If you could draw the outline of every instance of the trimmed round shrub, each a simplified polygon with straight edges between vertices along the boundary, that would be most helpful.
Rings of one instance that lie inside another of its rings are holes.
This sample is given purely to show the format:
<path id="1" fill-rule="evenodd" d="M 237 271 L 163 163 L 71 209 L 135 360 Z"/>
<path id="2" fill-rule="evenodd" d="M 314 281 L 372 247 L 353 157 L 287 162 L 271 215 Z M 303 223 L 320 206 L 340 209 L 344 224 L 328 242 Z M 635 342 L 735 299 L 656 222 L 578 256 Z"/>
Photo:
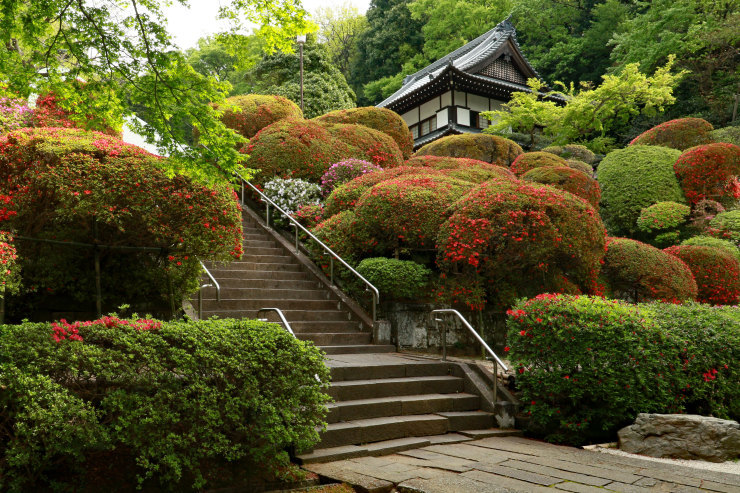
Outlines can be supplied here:
<path id="1" fill-rule="evenodd" d="M 358 124 L 366 126 L 384 133 L 391 137 L 396 143 L 400 149 L 405 160 L 413 153 L 413 138 L 409 129 L 405 121 L 401 116 L 391 110 L 385 108 L 371 107 L 354 108 L 342 110 L 337 110 L 315 118 L 315 120 L 333 124 Z"/>
<path id="2" fill-rule="evenodd" d="M 541 152 L 533 152 L 522 154 L 516 158 L 510 167 L 511 171 L 518 176 L 521 176 L 533 169 L 543 167 L 562 167 L 567 166 L 567 161 L 551 153 L 539 151 Z"/>
<path id="3" fill-rule="evenodd" d="M 581 172 L 572 168 L 563 166 L 551 167 L 545 167 L 535 168 L 525 173 L 522 177 L 523 180 L 552 186 L 570 193 L 585 200 L 595 208 L 598 208 L 600 197 L 600 189 L 597 181 Z"/>
<path id="4" fill-rule="evenodd" d="M 548 152 L 559 156 L 567 160 L 577 160 L 585 163 L 591 166 L 596 160 L 596 155 L 589 149 L 583 145 L 573 144 L 569 144 L 564 146 L 550 146 L 542 149 L 542 152 Z"/>
<path id="5" fill-rule="evenodd" d="M 427 169 L 419 167 L 414 167 L 402 166 L 402 167 L 387 169 L 363 175 L 334 189 L 331 194 L 327 197 L 325 204 L 325 211 L 327 218 L 341 211 L 353 209 L 357 201 L 368 189 L 377 184 L 387 180 L 406 175 L 416 175 L 425 176 L 442 174 L 440 170 Z"/>
<path id="6" fill-rule="evenodd" d="M 285 119 L 302 119 L 303 115 L 299 107 L 293 102 L 285 97 L 273 95 L 265 95 L 250 94 L 234 96 L 226 99 L 226 103 L 223 107 L 224 112 L 221 119 L 225 126 L 234 130 L 249 140 L 256 135 L 260 130 L 277 121 Z M 218 105 L 214 105 L 215 109 L 220 109 Z"/>
<path id="7" fill-rule="evenodd" d="M 399 166 L 403 163 L 403 156 L 398 146 L 393 139 L 386 134 L 378 130 L 361 125 L 343 124 L 325 124 L 331 135 L 341 142 L 350 146 L 360 152 L 356 156 L 384 168 L 391 168 Z"/>
<path id="8" fill-rule="evenodd" d="M 672 302 L 680 302 L 697 299 L 697 286 L 691 271 L 683 261 L 659 249 L 639 241 L 623 238 L 608 238 L 607 249 L 602 270 L 602 278 L 607 284 L 611 296 L 633 302 L 653 300 Z"/>
<path id="9" fill-rule="evenodd" d="M 379 257 L 363 259 L 357 267 L 357 271 L 379 289 L 381 297 L 395 299 L 403 298 L 410 299 L 424 298 L 426 293 L 424 291 L 428 284 L 431 270 L 424 266 L 413 261 Z"/>
<path id="10" fill-rule="evenodd" d="M 707 199 L 717 201 L 726 205 L 733 205 L 740 197 L 740 181 L 738 177 L 740 173 L 740 147 L 727 143 L 715 143 L 694 147 L 687 150 L 678 158 L 674 165 L 675 172 L 679 179 L 685 194 L 690 203 L 694 204 Z"/>
<path id="11" fill-rule="evenodd" d="M 358 200 L 354 210 L 359 223 L 368 236 L 377 240 L 379 247 L 390 253 L 398 249 L 433 249 L 440 224 L 446 219 L 446 209 L 473 187 L 471 183 L 443 176 L 427 175 L 406 175 L 381 182 L 366 191 Z"/>
<path id="12" fill-rule="evenodd" d="M 474 134 L 466 133 L 464 134 L 447 136 L 425 145 L 415 152 L 414 157 L 428 155 L 476 159 L 500 166 L 508 167 L 523 152 L 521 147 L 513 141 L 500 137 L 487 134 Z"/>
<path id="13" fill-rule="evenodd" d="M 710 123 L 705 120 L 698 118 L 682 118 L 665 122 L 650 129 L 644 132 L 632 140 L 629 145 L 646 145 L 659 146 L 682 150 L 688 149 L 695 146 L 707 144 L 712 142 L 711 134 L 713 127 Z"/>
<path id="14" fill-rule="evenodd" d="M 13 243 L 13 236 L 9 232 L 0 230 L 0 286 L 3 297 L 10 294 L 14 294 L 18 292 L 21 282 L 18 261 L 17 251 Z"/>
<path id="15" fill-rule="evenodd" d="M 475 183 L 479 183 L 497 178 L 504 179 L 516 179 L 516 176 L 505 167 L 491 164 L 480 160 L 465 158 L 459 158 L 436 156 L 416 156 L 406 161 L 405 166 L 423 167 L 442 171 L 444 175 Z"/>
<path id="16" fill-rule="evenodd" d="M 328 397 L 323 393 L 330 376 L 320 351 L 310 343 L 296 339 L 277 324 L 234 319 L 188 322 L 124 319 L 108 316 L 89 322 L 28 323 L 0 326 L 0 456 L 3 464 L 2 490 L 10 491 L 202 491 L 237 484 L 261 474 L 272 473 L 274 478 L 289 462 L 285 449 L 292 445 L 305 450 L 317 443 Z"/>
<path id="17" fill-rule="evenodd" d="M 710 229 L 719 237 L 731 240 L 740 245 L 740 208 L 719 213 L 709 222 Z"/>
<path id="18" fill-rule="evenodd" d="M 593 177 L 594 173 L 592 166 L 582 161 L 577 160 L 573 159 L 568 159 L 566 162 L 566 166 L 580 171 L 590 177 Z"/>
<path id="19" fill-rule="evenodd" d="M 94 311 L 96 290 L 93 247 L 57 245 L 44 240 L 107 246 L 99 250 L 102 276 L 103 310 L 112 310 L 126 302 L 142 313 L 166 313 L 197 287 L 201 269 L 198 259 L 225 261 L 240 257 L 242 252 L 241 212 L 237 198 L 228 183 L 206 187 L 178 174 L 169 178 L 160 167 L 162 159 L 105 134 L 74 129 L 42 128 L 18 130 L 0 138 L 0 194 L 12 197 L 12 213 L 2 226 L 34 240 L 16 240 L 25 293 L 12 303 L 19 319 L 28 317 L 24 303 L 35 303 L 59 311 Z M 151 251 L 119 250 L 120 246 L 155 249 Z"/>
<path id="20" fill-rule="evenodd" d="M 264 184 L 263 193 L 288 214 L 292 214 L 303 206 L 312 205 L 318 205 L 321 197 L 321 190 L 319 186 L 313 183 L 299 179 L 286 179 L 274 178 Z M 275 215 L 275 219 L 284 219 L 276 210 Z"/>
<path id="21" fill-rule="evenodd" d="M 731 126 L 714 130 L 710 133 L 711 139 L 715 142 L 721 142 L 730 143 L 740 147 L 740 126 Z"/>
<path id="22" fill-rule="evenodd" d="M 740 249 L 731 241 L 704 235 L 700 235 L 685 240 L 680 244 L 682 245 L 703 246 L 724 249 L 740 260 Z"/>
<path id="23" fill-rule="evenodd" d="M 642 210 L 637 220 L 637 225 L 639 229 L 645 232 L 651 233 L 679 228 L 686 223 L 691 211 L 690 207 L 684 204 L 680 204 L 675 202 L 659 202 Z"/>
<path id="24" fill-rule="evenodd" d="M 323 195 L 328 195 L 338 186 L 365 174 L 372 172 L 384 170 L 382 168 L 364 160 L 356 159 L 348 159 L 334 164 L 325 172 L 321 179 L 321 186 Z"/>
<path id="25" fill-rule="evenodd" d="M 292 214 L 292 217 L 309 230 L 313 228 L 325 219 L 325 214 L 323 204 L 308 204 L 306 205 L 300 206 L 296 212 Z"/>
<path id="26" fill-rule="evenodd" d="M 445 275 L 445 284 L 453 287 L 453 293 L 443 293 L 449 301 L 466 303 L 480 309 L 480 292 L 485 291 L 484 301 L 497 308 L 507 307 L 517 298 L 548 292 L 590 292 L 595 289 L 601 260 L 604 254 L 605 230 L 594 208 L 581 199 L 551 187 L 511 181 L 489 181 L 476 186 L 471 192 L 454 204 L 451 217 L 444 223 L 439 233 L 437 264 Z"/>
<path id="27" fill-rule="evenodd" d="M 312 229 L 312 233 L 342 258 L 349 262 L 356 260 L 358 254 L 368 251 L 372 251 L 375 245 L 374 241 L 366 237 L 358 226 L 357 218 L 354 212 L 350 210 L 346 210 L 338 213 L 321 222 Z M 319 259 L 324 252 L 318 249 L 314 253 L 314 259 Z"/>
<path id="28" fill-rule="evenodd" d="M 610 152 L 602 161 L 599 167 L 598 176 L 602 196 L 601 201 L 602 215 L 611 233 L 634 234 L 637 228 L 636 221 L 643 209 L 658 202 L 670 202 L 687 203 L 673 168 L 673 164 L 680 155 L 680 151 L 663 147 L 636 145 Z"/>
<path id="29" fill-rule="evenodd" d="M 698 291 L 697 300 L 703 303 L 709 303 L 715 305 L 738 305 L 740 294 L 740 261 L 725 249 L 704 246 L 678 245 L 667 248 L 666 252 L 677 257 L 686 263 L 691 270 L 697 283 Z"/>

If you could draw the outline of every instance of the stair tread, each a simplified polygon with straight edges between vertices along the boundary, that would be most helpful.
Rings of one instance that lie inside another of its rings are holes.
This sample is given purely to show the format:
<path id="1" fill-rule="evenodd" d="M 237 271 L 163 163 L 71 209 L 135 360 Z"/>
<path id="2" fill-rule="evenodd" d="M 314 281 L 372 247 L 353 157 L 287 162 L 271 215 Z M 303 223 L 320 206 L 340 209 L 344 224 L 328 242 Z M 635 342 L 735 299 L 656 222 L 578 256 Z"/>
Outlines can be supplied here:
<path id="1" fill-rule="evenodd" d="M 404 422 L 432 421 L 446 418 L 437 414 L 417 414 L 419 415 L 394 416 L 371 418 L 367 418 L 349 421 L 327 424 L 326 431 L 354 427 L 367 427 L 383 425 Z"/>
<path id="2" fill-rule="evenodd" d="M 416 394 L 374 398 L 338 401 L 327 404 L 329 409 L 355 405 L 367 405 L 386 402 L 403 401 L 428 400 L 433 399 L 459 399 L 461 400 L 472 397 L 479 397 L 474 394 L 459 392 L 461 393 L 447 394 Z M 445 414 L 445 412 L 434 413 L 437 414 Z"/>
<path id="3" fill-rule="evenodd" d="M 440 376 L 429 376 L 407 377 L 401 377 L 378 379 L 350 380 L 348 381 L 332 382 L 331 387 L 360 386 L 383 382 L 388 384 L 421 381 L 462 381 L 464 380 L 460 377 L 442 375 Z"/>

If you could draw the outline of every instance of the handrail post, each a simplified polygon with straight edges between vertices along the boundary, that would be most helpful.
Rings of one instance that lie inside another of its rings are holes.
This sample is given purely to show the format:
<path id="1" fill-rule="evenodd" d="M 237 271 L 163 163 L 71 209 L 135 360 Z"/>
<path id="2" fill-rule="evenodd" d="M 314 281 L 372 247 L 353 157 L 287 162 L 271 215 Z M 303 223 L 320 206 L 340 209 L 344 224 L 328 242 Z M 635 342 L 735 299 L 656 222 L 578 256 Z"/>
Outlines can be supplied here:
<path id="1" fill-rule="evenodd" d="M 270 224 L 270 206 L 269 202 L 266 202 L 266 224 L 269 228 Z"/>
<path id="2" fill-rule="evenodd" d="M 377 320 L 376 312 L 378 303 L 378 301 L 375 293 L 373 291 L 372 296 L 372 318 L 374 325 Z"/>
<path id="3" fill-rule="evenodd" d="M 198 319 L 202 321 L 202 303 L 203 305 L 202 292 L 203 288 L 202 285 L 199 289 L 198 294 Z"/>
<path id="4" fill-rule="evenodd" d="M 496 360 L 494 358 L 493 363 L 493 383 L 492 381 L 493 390 L 492 388 L 493 394 L 493 400 L 494 406 L 496 405 L 497 401 L 497 386 L 498 388 L 497 381 L 498 383 L 497 376 L 497 372 L 498 364 Z"/>
<path id="5" fill-rule="evenodd" d="M 443 357 L 443 361 L 447 361 L 447 325 L 446 321 L 442 321 L 442 335 Z"/>
<path id="6" fill-rule="evenodd" d="M 298 227 L 293 224 L 295 231 L 295 247 L 296 253 L 299 253 L 299 236 L 298 231 L 299 233 Z"/>
<path id="7" fill-rule="evenodd" d="M 244 181 L 240 180 L 241 186 L 241 205 L 244 206 L 245 204 L 245 190 Z"/>
<path id="8" fill-rule="evenodd" d="M 333 258 L 334 257 L 330 256 L 330 280 L 332 285 L 334 285 L 334 265 Z"/>

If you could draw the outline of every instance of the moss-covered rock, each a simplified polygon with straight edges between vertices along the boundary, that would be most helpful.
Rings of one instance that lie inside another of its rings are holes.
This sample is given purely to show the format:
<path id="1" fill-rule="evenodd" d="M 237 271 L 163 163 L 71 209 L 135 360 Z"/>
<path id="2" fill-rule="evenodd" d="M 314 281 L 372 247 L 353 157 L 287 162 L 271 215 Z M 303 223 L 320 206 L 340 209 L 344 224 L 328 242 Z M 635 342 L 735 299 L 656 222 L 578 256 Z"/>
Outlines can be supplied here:
<path id="1" fill-rule="evenodd" d="M 523 152 L 521 147 L 513 141 L 500 137 L 487 134 L 465 134 L 447 136 L 422 146 L 413 157 L 427 155 L 455 157 L 475 159 L 501 166 L 509 166 Z"/>
<path id="2" fill-rule="evenodd" d="M 550 146 L 542 149 L 542 152 L 548 152 L 559 156 L 567 160 L 573 159 L 581 161 L 587 164 L 592 165 L 596 160 L 596 155 L 589 149 L 583 145 L 573 144 L 569 144 L 564 146 Z"/>
<path id="3" fill-rule="evenodd" d="M 611 234 L 621 234 L 632 235 L 637 229 L 636 221 L 643 209 L 655 203 L 664 201 L 676 202 L 684 204 L 687 202 L 673 169 L 673 165 L 680 155 L 680 151 L 664 147 L 654 146 L 635 145 L 609 153 L 599 165 L 598 178 L 601 188 L 601 199 L 602 215 Z"/>
<path id="4" fill-rule="evenodd" d="M 707 144 L 712 142 L 712 138 L 711 134 L 713 127 L 710 123 L 705 120 L 698 118 L 681 118 L 662 123 L 642 133 L 630 142 L 630 146 L 635 145 L 649 145 L 667 147 L 680 150 L 684 150 L 699 145 Z"/>
<path id="5" fill-rule="evenodd" d="M 522 179 L 526 181 L 549 185 L 573 194 L 589 202 L 594 208 L 598 208 L 600 197 L 601 195 L 599 185 L 597 181 L 578 170 L 563 166 L 555 167 L 547 166 L 533 169 L 524 174 Z"/>
<path id="6" fill-rule="evenodd" d="M 248 94 L 230 97 L 226 101 L 221 119 L 224 124 L 246 138 L 250 139 L 262 129 L 279 120 L 288 119 L 301 119 L 303 116 L 299 107 L 288 99 L 281 96 Z"/>
<path id="7" fill-rule="evenodd" d="M 320 116 L 314 119 L 327 123 L 338 124 L 358 124 L 366 126 L 384 133 L 391 137 L 397 144 L 403 155 L 404 159 L 407 159 L 413 151 L 413 139 L 410 131 L 407 125 L 401 116 L 391 110 L 385 108 L 371 107 L 362 107 L 349 109 L 333 111 L 324 115 Z"/>
<path id="8" fill-rule="evenodd" d="M 533 169 L 541 167 L 562 167 L 567 166 L 567 161 L 564 159 L 551 153 L 539 151 L 535 152 L 525 153 L 518 156 L 510 166 L 511 171 L 518 176 L 521 176 Z"/>

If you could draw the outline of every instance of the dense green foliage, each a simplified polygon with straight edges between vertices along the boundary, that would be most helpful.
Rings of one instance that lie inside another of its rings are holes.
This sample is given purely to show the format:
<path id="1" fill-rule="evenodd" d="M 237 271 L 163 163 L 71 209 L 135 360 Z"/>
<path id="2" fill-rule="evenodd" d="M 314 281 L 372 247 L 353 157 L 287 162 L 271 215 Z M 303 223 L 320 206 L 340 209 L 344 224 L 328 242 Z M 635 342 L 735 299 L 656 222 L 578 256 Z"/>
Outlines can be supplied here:
<path id="1" fill-rule="evenodd" d="M 697 286 L 690 269 L 684 262 L 652 246 L 626 238 L 610 238 L 607 242 L 607 249 L 601 273 L 601 277 L 605 284 L 610 297 L 621 299 L 632 302 L 642 302 L 652 300 L 672 302 L 681 302 L 697 299 Z"/>
<path id="2" fill-rule="evenodd" d="M 532 169 L 522 176 L 522 180 L 551 186 L 570 193 L 585 200 L 597 209 L 598 207 L 601 194 L 598 182 L 581 171 L 565 166 L 546 166 Z"/>
<path id="3" fill-rule="evenodd" d="M 696 146 L 711 143 L 712 124 L 700 118 L 683 118 L 666 122 L 649 129 L 633 139 L 629 145 L 651 145 L 667 147 L 683 150 Z"/>
<path id="4" fill-rule="evenodd" d="M 635 145 L 609 153 L 600 164 L 598 170 L 598 178 L 602 194 L 602 214 L 607 227 L 612 234 L 633 234 L 637 229 L 636 222 L 642 209 L 658 202 L 671 202 L 686 203 L 685 197 L 673 170 L 673 164 L 680 155 L 680 151 L 663 147 Z"/>
<path id="5" fill-rule="evenodd" d="M 93 244 L 99 245 L 104 309 L 113 309 L 125 302 L 144 312 L 168 312 L 194 289 L 200 276 L 199 258 L 224 261 L 240 257 L 242 250 L 240 207 L 230 187 L 223 185 L 206 187 L 180 175 L 166 177 L 159 164 L 162 159 L 105 134 L 74 129 L 21 129 L 0 138 L 0 196 L 10 196 L 8 209 L 14 213 L 0 218 L 3 229 L 11 229 L 26 239 L 16 238 L 20 265 L 23 272 L 24 295 L 11 305 L 18 320 L 28 317 L 35 302 L 56 310 L 93 312 L 96 288 Z M 122 250 L 118 247 L 150 247 L 151 251 Z M 77 242 L 74 246 L 53 242 Z M 47 302 L 58 303 L 62 306 L 50 307 Z M 57 301 L 43 300 L 57 296 Z"/>
<path id="6" fill-rule="evenodd" d="M 664 247 L 677 244 L 685 234 L 687 222 L 690 216 L 691 208 L 687 205 L 674 202 L 659 202 L 643 209 L 637 219 L 637 227 L 651 244 L 660 247 Z"/>
<path id="7" fill-rule="evenodd" d="M 715 305 L 737 305 L 740 300 L 740 260 L 725 249 L 705 246 L 679 245 L 668 248 L 664 250 L 685 262 L 693 273 L 698 289 L 697 300 L 703 303 L 709 303 Z"/>
<path id="8" fill-rule="evenodd" d="M 533 429 L 552 441 L 575 444 L 596 443 L 610 439 L 618 429 L 632 422 L 639 412 L 674 413 L 678 412 L 697 413 L 732 419 L 740 417 L 740 389 L 736 384 L 740 376 L 736 363 L 740 349 L 740 335 L 736 329 L 740 316 L 736 307 L 717 308 L 696 304 L 677 305 L 660 303 L 635 305 L 596 297 L 579 297 L 556 295 L 542 295 L 533 299 L 520 301 L 508 313 L 510 358 L 517 371 L 517 381 L 526 412 L 532 417 Z"/>
<path id="9" fill-rule="evenodd" d="M 382 298 L 401 299 L 417 299 L 426 297 L 424 290 L 429 282 L 431 270 L 424 266 L 415 262 L 382 257 L 363 259 L 357 267 L 357 271 L 379 289 Z"/>
<path id="10" fill-rule="evenodd" d="M 567 165 L 566 160 L 556 155 L 546 152 L 539 151 L 541 152 L 530 152 L 519 155 L 510 166 L 511 171 L 520 177 L 529 171 L 541 167 L 562 167 Z"/>
<path id="11" fill-rule="evenodd" d="M 714 235 L 731 240 L 740 246 L 740 209 L 736 209 L 718 213 L 710 222 L 709 225 Z"/>
<path id="12" fill-rule="evenodd" d="M 548 152 L 559 156 L 567 160 L 575 159 L 590 165 L 594 163 L 596 159 L 596 157 L 594 153 L 586 147 L 578 144 L 569 144 L 564 146 L 552 146 L 542 149 L 543 152 Z"/>
<path id="13" fill-rule="evenodd" d="M 287 463 L 286 446 L 295 445 L 299 450 L 309 448 L 319 440 L 316 426 L 322 424 L 327 397 L 323 392 L 330 375 L 320 352 L 311 344 L 297 340 L 278 325 L 247 320 L 216 320 L 193 322 L 161 322 L 153 320 L 122 320 L 110 315 L 94 322 L 29 323 L 0 326 L 0 441 L 0 490 L 15 492 L 31 491 L 134 490 L 138 481 L 150 490 L 181 491 L 228 484 L 228 463 L 238 464 L 242 477 Z"/>
<path id="14" fill-rule="evenodd" d="M 484 161 L 473 159 L 423 155 L 415 156 L 405 162 L 405 166 L 410 167 L 422 167 L 428 170 L 436 170 L 441 172 L 441 174 L 473 183 L 481 183 L 495 178 L 510 179 L 516 179 L 515 175 L 505 167 L 491 164 Z"/>
<path id="15" fill-rule="evenodd" d="M 724 249 L 740 260 L 740 248 L 730 241 L 703 235 L 695 236 L 683 241 L 680 245 L 688 245 L 712 247 Z"/>
<path id="16" fill-rule="evenodd" d="M 263 128 L 279 120 L 286 119 L 302 119 L 301 109 L 294 103 L 287 99 L 280 96 L 251 94 L 231 97 L 225 100 L 221 117 L 222 122 L 229 128 L 234 130 L 245 138 L 250 139 Z M 218 105 L 214 106 L 218 109 Z"/>
<path id="17" fill-rule="evenodd" d="M 453 157 L 474 159 L 487 162 L 496 165 L 508 167 L 523 152 L 520 146 L 514 142 L 504 138 L 486 134 L 461 134 L 447 136 L 434 141 L 421 147 L 414 155 L 414 157 L 429 155 L 434 156 Z"/>
<path id="18" fill-rule="evenodd" d="M 728 127 L 717 129 L 711 132 L 711 139 L 715 142 L 723 142 L 730 143 L 735 145 L 740 146 L 740 126 L 731 126 L 733 127 Z"/>

